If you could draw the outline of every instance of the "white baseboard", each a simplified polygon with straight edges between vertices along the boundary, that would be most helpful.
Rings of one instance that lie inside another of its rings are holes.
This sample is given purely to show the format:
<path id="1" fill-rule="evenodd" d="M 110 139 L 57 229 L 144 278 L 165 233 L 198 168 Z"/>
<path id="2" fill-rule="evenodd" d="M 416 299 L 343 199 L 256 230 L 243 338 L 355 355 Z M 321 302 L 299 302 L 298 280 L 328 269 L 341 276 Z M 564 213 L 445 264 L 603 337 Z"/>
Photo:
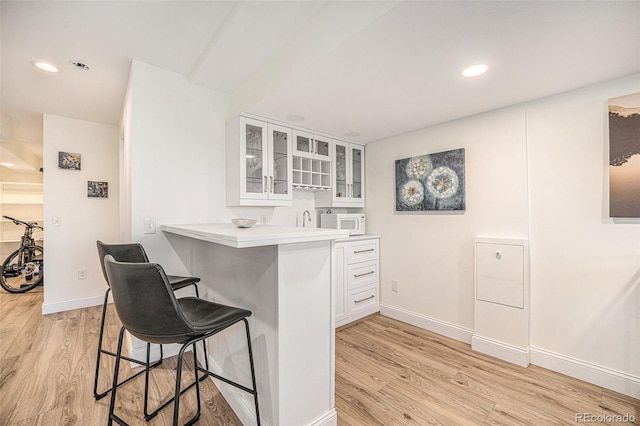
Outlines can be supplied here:
<path id="1" fill-rule="evenodd" d="M 42 314 L 45 315 L 60 312 L 76 309 L 102 305 L 104 300 L 104 294 L 99 295 L 80 299 L 67 300 L 59 302 L 49 303 L 42 303 Z"/>
<path id="2" fill-rule="evenodd" d="M 438 334 L 458 340 L 466 343 L 471 344 L 473 330 L 419 314 L 400 308 L 393 306 L 381 304 L 380 310 L 381 315 L 387 316 L 392 318 Z"/>
<path id="3" fill-rule="evenodd" d="M 528 353 L 530 363 L 544 368 L 636 398 L 640 398 L 640 377 L 632 375 L 539 348 L 530 347 Z M 473 330 L 468 329 L 419 314 L 397 307 L 381 304 L 380 309 L 381 314 L 418 327 L 427 330 L 467 343 L 471 344 L 473 339 Z M 493 343 L 492 350 L 497 347 L 496 342 L 487 342 L 486 337 L 482 343 Z M 510 350 L 508 355 L 513 356 L 517 351 Z M 499 349 L 510 349 L 501 343 L 504 347 Z"/>
<path id="4" fill-rule="evenodd" d="M 549 351 L 539 348 L 532 347 L 530 350 L 530 360 L 532 364 L 572 377 L 630 396 L 636 398 L 640 399 L 640 377 L 632 375 L 584 361 Z"/>
<path id="5" fill-rule="evenodd" d="M 331 410 L 309 423 L 308 426 L 337 426 L 337 413 L 334 407 Z"/>
<path id="6" fill-rule="evenodd" d="M 472 338 L 471 348 L 474 350 L 523 367 L 527 367 L 529 364 L 529 348 L 521 348 L 474 334 Z"/>

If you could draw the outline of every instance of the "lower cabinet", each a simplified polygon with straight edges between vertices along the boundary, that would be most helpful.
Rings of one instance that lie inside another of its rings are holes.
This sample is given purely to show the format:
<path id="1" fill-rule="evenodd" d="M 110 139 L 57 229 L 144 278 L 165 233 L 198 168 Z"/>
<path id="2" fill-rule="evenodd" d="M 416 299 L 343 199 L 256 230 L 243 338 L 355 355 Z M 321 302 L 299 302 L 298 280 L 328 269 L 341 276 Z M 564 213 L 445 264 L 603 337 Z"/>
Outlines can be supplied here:
<path id="1" fill-rule="evenodd" d="M 335 248 L 336 254 L 336 289 L 335 300 L 336 328 L 379 311 L 379 239 L 375 237 L 361 237 L 355 241 L 337 242 Z"/>

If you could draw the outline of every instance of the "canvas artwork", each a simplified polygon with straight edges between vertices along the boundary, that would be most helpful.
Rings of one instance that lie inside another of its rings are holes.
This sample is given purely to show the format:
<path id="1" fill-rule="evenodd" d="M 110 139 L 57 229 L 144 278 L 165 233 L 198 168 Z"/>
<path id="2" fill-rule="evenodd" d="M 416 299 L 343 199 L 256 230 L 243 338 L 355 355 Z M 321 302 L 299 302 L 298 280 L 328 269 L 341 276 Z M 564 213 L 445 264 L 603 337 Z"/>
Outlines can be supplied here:
<path id="1" fill-rule="evenodd" d="M 58 166 L 60 169 L 79 170 L 81 169 L 81 154 L 65 152 L 58 152 Z"/>
<path id="2" fill-rule="evenodd" d="M 609 135 L 610 159 L 609 163 L 610 207 L 610 217 L 629 218 L 640 217 L 640 92 L 620 97 L 610 99 L 608 104 L 609 116 Z"/>
<path id="3" fill-rule="evenodd" d="M 465 149 L 458 149 L 443 152 L 396 160 L 395 165 L 396 191 L 396 211 L 400 212 L 409 211 L 458 211 L 466 209 L 465 190 Z"/>
<path id="4" fill-rule="evenodd" d="M 108 198 L 108 182 L 88 181 L 88 197 L 95 198 Z"/>

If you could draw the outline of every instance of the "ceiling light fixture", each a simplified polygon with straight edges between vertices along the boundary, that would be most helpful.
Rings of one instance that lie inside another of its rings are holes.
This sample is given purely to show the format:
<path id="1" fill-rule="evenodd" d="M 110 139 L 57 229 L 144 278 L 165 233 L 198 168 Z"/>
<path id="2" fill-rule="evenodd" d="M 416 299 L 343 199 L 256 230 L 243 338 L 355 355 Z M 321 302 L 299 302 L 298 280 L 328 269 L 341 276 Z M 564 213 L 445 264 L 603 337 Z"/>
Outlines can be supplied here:
<path id="1" fill-rule="evenodd" d="M 15 165 L 12 163 L 6 162 L 2 162 L 1 164 L 0 162 L 0 166 L 8 167 L 12 167 Z"/>
<path id="2" fill-rule="evenodd" d="M 356 137 L 360 135 L 360 132 L 350 131 L 343 134 L 347 137 Z"/>
<path id="3" fill-rule="evenodd" d="M 287 115 L 286 118 L 288 121 L 295 122 L 299 122 L 305 120 L 305 117 L 304 117 L 300 115 Z"/>
<path id="4" fill-rule="evenodd" d="M 44 71 L 54 73 L 58 73 L 59 69 L 53 65 L 45 62 L 33 61 L 32 60 L 32 65 L 33 65 L 37 68 Z"/>
<path id="5" fill-rule="evenodd" d="M 462 71 L 462 75 L 465 77 L 475 77 L 485 73 L 488 69 L 488 65 L 484 64 L 478 64 L 471 66 Z"/>
<path id="6" fill-rule="evenodd" d="M 90 70 L 90 67 L 86 64 L 76 60 L 72 59 L 70 61 L 69 59 L 69 64 L 79 69 L 87 71 Z"/>

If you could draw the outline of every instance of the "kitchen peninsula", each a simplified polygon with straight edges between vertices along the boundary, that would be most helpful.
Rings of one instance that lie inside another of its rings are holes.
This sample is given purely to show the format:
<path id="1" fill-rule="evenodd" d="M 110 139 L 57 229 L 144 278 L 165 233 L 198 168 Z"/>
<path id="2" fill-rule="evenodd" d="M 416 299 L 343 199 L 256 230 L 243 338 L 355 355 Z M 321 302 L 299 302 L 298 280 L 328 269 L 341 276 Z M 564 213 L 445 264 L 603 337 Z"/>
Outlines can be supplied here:
<path id="1" fill-rule="evenodd" d="M 230 224 L 199 224 L 195 225 L 163 225 L 162 229 L 191 274 L 201 277 L 200 296 L 216 302 L 238 306 L 252 311 L 250 322 L 261 417 L 264 424 L 289 426 L 315 425 L 337 425 L 337 417 L 334 405 L 335 382 L 334 291 L 334 240 L 348 236 L 348 231 L 340 230 L 257 225 L 252 228 L 237 228 Z M 209 362 L 211 371 L 250 386 L 251 380 L 245 338 L 242 327 L 232 327 L 208 340 Z M 229 385 L 216 381 L 218 387 L 243 424 L 256 424 L 251 396 Z"/>

